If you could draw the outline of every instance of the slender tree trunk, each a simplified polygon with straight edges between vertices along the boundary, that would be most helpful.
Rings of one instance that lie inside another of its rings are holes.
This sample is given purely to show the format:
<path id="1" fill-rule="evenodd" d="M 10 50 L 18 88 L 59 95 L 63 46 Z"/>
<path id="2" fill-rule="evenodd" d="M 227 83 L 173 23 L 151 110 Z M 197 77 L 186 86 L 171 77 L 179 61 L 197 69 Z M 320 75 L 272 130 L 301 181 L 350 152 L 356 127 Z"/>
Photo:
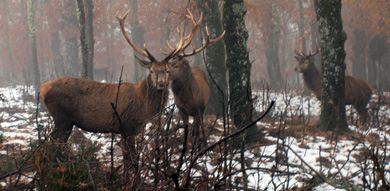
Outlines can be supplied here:
<path id="1" fill-rule="evenodd" d="M 92 72 L 88 70 L 88 55 L 89 55 L 88 51 L 89 51 L 87 42 L 86 38 L 85 13 L 83 0 L 77 0 L 78 13 L 80 32 L 80 39 L 81 47 L 82 53 L 81 51 L 82 59 L 82 68 L 81 77 L 87 79 L 88 79 L 89 74 L 87 73 Z"/>
<path id="2" fill-rule="evenodd" d="M 346 38 L 346 34 L 343 30 L 341 15 L 342 0 L 315 0 L 315 8 L 317 15 L 321 45 L 322 55 L 321 54 L 322 66 L 322 103 L 320 121 L 320 130 L 325 131 L 337 129 L 343 131 L 349 131 L 345 111 L 345 54 L 344 45 Z"/>
<path id="3" fill-rule="evenodd" d="M 302 0 L 298 0 L 299 14 L 299 26 L 298 24 L 299 32 L 299 36 L 302 37 L 305 35 L 305 25 L 304 14 L 304 10 Z M 302 43 L 302 50 L 305 54 L 307 52 L 306 43 L 306 38 L 303 38 Z M 306 95 L 310 95 L 311 93 L 311 92 L 304 83 L 302 83 L 305 96 Z M 298 74 L 298 77 L 302 76 Z"/>
<path id="4" fill-rule="evenodd" d="M 226 76 L 227 70 L 225 60 L 225 49 L 224 44 L 222 40 L 211 44 L 207 47 L 206 52 L 206 65 L 207 71 L 208 81 L 210 88 L 210 99 L 206 108 L 206 114 L 212 114 L 222 116 L 224 111 L 225 111 L 224 107 L 227 102 L 227 85 Z M 217 37 L 224 32 L 223 31 L 221 20 L 220 13 L 218 5 L 219 1 L 217 0 L 202 0 L 197 3 L 199 8 L 203 12 L 204 16 L 204 21 L 203 28 L 205 32 L 206 25 L 212 39 Z"/>
<path id="5" fill-rule="evenodd" d="M 230 112 L 233 118 L 233 122 L 237 128 L 241 128 L 247 124 L 252 120 L 253 105 L 252 104 L 252 95 L 250 82 L 251 64 L 247 47 L 248 32 L 245 25 L 245 17 L 247 10 L 244 0 L 229 0 L 224 2 L 223 7 L 223 21 L 226 32 L 224 39 L 226 45 L 227 57 L 227 67 L 229 71 Z M 257 137 L 255 127 L 251 127 L 244 136 L 241 137 L 242 153 L 245 146 L 245 142 Z M 245 171 L 243 171 L 244 189 L 245 191 L 247 188 L 247 176 Z M 241 168 L 245 168 L 245 165 L 242 165 Z M 246 160 L 242 157 L 241 160 Z M 243 161 L 240 163 L 245 164 Z"/>
<path id="6" fill-rule="evenodd" d="M 4 40 L 7 54 L 8 58 L 9 66 L 11 70 L 9 73 L 5 73 L 7 74 L 8 82 L 12 83 L 15 79 L 14 74 L 15 76 L 15 70 L 13 58 L 9 41 L 8 30 L 8 22 L 5 22 L 3 26 L 5 27 L 3 28 L 4 34 Z M 7 0 L 4 0 L 2 1 L 3 5 L 3 14 L 4 20 L 8 21 Z"/>
<path id="7" fill-rule="evenodd" d="M 136 18 L 133 20 L 135 21 L 130 23 L 131 32 L 131 36 L 132 40 L 137 47 L 143 47 L 145 30 L 144 29 L 140 24 L 137 17 L 138 1 L 139 0 L 129 0 L 130 9 L 131 9 L 130 13 L 132 17 L 132 18 Z M 134 82 L 136 83 L 142 79 L 146 76 L 146 70 L 142 67 L 140 67 L 138 63 L 134 57 L 134 62 L 133 60 L 134 66 Z M 134 51 L 134 56 L 140 57 L 141 56 L 138 52 Z"/>
<path id="8" fill-rule="evenodd" d="M 366 80 L 367 79 L 366 60 L 366 36 L 364 31 L 356 29 L 354 32 L 355 38 L 355 43 L 352 47 L 353 53 L 352 62 L 353 66 L 352 71 L 354 77 L 356 77 L 361 78 Z"/>
<path id="9" fill-rule="evenodd" d="M 57 77 L 65 76 L 64 75 L 63 58 L 61 54 L 60 45 L 59 32 L 57 31 L 52 33 L 51 34 L 52 38 L 51 43 L 51 48 L 54 58 L 53 62 L 55 70 Z"/>
<path id="10" fill-rule="evenodd" d="M 88 79 L 92 79 L 95 77 L 93 77 L 94 51 L 94 42 L 93 23 L 93 4 L 92 0 L 83 0 L 85 9 L 85 27 L 86 41 L 88 49 L 88 57 L 87 68 L 88 68 L 87 77 Z"/>
<path id="11" fill-rule="evenodd" d="M 226 32 L 224 39 L 226 45 L 227 57 L 227 66 L 229 71 L 230 109 L 233 115 L 234 123 L 239 129 L 252 120 L 252 113 L 253 109 L 252 104 L 252 98 L 250 82 L 250 77 L 251 63 L 249 60 L 249 55 L 246 44 L 248 37 L 248 33 L 246 28 L 244 19 L 246 12 L 246 6 L 242 0 L 229 0 L 224 3 L 224 25 Z"/>
<path id="12" fill-rule="evenodd" d="M 37 53 L 36 43 L 35 28 L 35 15 L 34 6 L 32 0 L 28 0 L 27 2 L 28 12 L 29 35 L 30 40 L 31 44 L 32 67 L 32 68 L 34 72 L 34 84 L 36 93 L 36 97 L 38 94 L 38 90 L 41 85 L 40 77 L 40 73 L 38 64 Z"/>
<path id="13" fill-rule="evenodd" d="M 311 50 L 316 50 L 318 44 L 319 47 L 320 45 L 318 31 L 318 26 L 316 18 L 312 18 L 310 23 L 311 33 L 311 37 L 312 41 L 311 46 Z M 314 57 L 314 63 L 317 68 L 321 71 L 321 51 L 315 56 Z M 314 8 L 314 0 L 313 1 L 313 10 Z"/>
<path id="14" fill-rule="evenodd" d="M 79 61 L 79 48 L 76 34 L 68 33 L 63 35 L 65 38 L 65 72 L 67 76 L 80 77 L 81 69 Z M 76 12 L 76 1 L 74 1 L 64 0 L 63 4 L 64 4 L 63 18 L 65 22 L 64 27 L 69 30 L 72 30 L 73 27 L 75 31 L 76 29 L 79 25 Z"/>
<path id="15" fill-rule="evenodd" d="M 276 1 L 272 0 L 271 7 L 271 17 L 270 17 L 273 32 L 269 36 L 264 38 L 265 39 L 265 43 L 268 47 L 265 52 L 266 53 L 267 65 L 268 72 L 270 80 L 271 87 L 276 90 L 280 90 L 282 86 L 283 81 L 280 69 L 279 53 L 279 17 L 277 13 L 276 5 Z"/>

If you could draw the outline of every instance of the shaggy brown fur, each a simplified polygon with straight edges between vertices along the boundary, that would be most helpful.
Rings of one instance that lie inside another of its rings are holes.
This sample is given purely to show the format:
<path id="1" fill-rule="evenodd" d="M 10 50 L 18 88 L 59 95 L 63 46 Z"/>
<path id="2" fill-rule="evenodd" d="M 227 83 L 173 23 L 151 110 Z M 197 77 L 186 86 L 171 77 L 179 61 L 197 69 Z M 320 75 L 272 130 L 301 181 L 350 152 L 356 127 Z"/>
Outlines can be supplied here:
<path id="1" fill-rule="evenodd" d="M 129 148 L 125 145 L 124 156 L 126 160 L 128 148 L 132 153 L 134 148 L 130 145 L 134 145 L 134 136 L 140 133 L 143 129 L 148 120 L 162 110 L 166 104 L 168 92 L 165 87 L 168 83 L 165 64 L 150 64 L 148 68 L 151 72 L 148 76 L 137 84 L 127 83 L 122 83 L 120 87 L 118 100 L 117 111 L 123 126 L 120 126 L 118 118 L 113 116 L 113 110 L 111 103 L 115 104 L 118 91 L 118 84 L 101 83 L 91 80 L 69 77 L 63 77 L 43 84 L 40 89 L 40 95 L 41 99 L 54 119 L 55 127 L 52 135 L 52 139 L 62 142 L 66 142 L 70 135 L 74 125 L 86 131 L 100 133 L 118 133 L 122 134 L 122 138 L 128 138 Z"/>
<path id="2" fill-rule="evenodd" d="M 352 105 L 357 111 L 364 123 L 368 116 L 367 108 L 373 89 L 365 80 L 357 78 L 350 76 L 345 76 L 345 100 L 347 105 Z M 303 74 L 303 78 L 306 85 L 315 95 L 317 99 L 321 100 L 322 90 L 321 77 L 321 73 L 314 64 L 314 55 L 302 56 L 304 55 L 299 55 L 295 57 L 299 64 L 295 69 L 295 71 Z"/>
<path id="3" fill-rule="evenodd" d="M 193 135 L 199 136 L 199 126 L 202 124 L 204 111 L 210 95 L 210 91 L 206 75 L 204 71 L 198 68 L 191 68 L 187 60 L 179 57 L 172 60 L 172 62 L 168 65 L 169 71 L 169 77 L 171 84 L 172 91 L 174 95 L 175 103 L 178 106 L 180 114 L 183 120 L 185 125 L 188 125 L 188 120 L 189 116 L 194 116 L 193 129 Z"/>

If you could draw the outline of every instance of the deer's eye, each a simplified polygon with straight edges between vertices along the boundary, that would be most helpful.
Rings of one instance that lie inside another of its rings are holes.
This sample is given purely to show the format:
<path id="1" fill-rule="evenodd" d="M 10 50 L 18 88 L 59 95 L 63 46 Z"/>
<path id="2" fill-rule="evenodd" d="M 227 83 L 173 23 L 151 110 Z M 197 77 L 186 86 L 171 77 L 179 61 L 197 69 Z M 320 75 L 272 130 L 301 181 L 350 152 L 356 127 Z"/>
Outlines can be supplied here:
<path id="1" fill-rule="evenodd" d="M 154 73 L 154 71 L 152 70 L 150 70 L 150 73 Z"/>

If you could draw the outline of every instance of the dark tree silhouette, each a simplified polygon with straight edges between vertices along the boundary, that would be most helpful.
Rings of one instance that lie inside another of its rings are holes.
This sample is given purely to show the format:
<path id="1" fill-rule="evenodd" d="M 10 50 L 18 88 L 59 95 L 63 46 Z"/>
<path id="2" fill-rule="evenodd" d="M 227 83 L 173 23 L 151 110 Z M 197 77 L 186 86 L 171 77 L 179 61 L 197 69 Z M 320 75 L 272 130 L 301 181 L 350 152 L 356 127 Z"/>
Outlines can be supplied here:
<path id="1" fill-rule="evenodd" d="M 346 38 L 346 34 L 343 30 L 341 15 L 342 0 L 315 0 L 315 8 L 317 15 L 322 55 L 321 53 L 322 69 L 322 101 L 320 123 L 320 130 L 325 131 L 339 129 L 337 130 L 348 131 L 349 129 L 347 123 L 345 111 L 345 58 L 346 54 L 344 49 L 344 45 Z"/>

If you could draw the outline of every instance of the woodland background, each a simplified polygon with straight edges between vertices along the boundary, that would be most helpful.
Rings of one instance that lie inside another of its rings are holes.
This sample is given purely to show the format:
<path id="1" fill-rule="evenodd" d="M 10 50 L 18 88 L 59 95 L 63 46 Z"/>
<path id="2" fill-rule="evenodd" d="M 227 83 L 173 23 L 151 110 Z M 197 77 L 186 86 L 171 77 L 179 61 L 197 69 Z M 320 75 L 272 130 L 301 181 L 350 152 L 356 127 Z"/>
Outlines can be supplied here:
<path id="1" fill-rule="evenodd" d="M 74 0 L 0 0 L 0 86 L 5 87 L 0 93 L 4 132 L 0 138 L 0 144 L 3 148 L 0 175 L 4 188 L 39 188 L 43 190 L 52 188 L 75 189 L 89 188 L 90 190 L 135 188 L 130 180 L 143 177 L 142 188 L 168 190 L 195 187 L 199 189 L 281 189 L 312 189 L 323 183 L 347 190 L 360 189 L 377 190 L 390 188 L 388 146 L 389 110 L 388 93 L 390 86 L 390 47 L 390 0 L 346 0 L 321 2 L 342 2 L 343 29 L 348 37 L 345 45 L 347 74 L 368 80 L 376 92 L 369 106 L 372 121 L 362 128 L 356 121 L 356 113 L 351 107 L 347 107 L 349 128 L 354 132 L 340 136 L 334 132 L 319 132 L 316 125 L 320 103 L 313 101 L 299 74 L 295 73 L 294 45 L 298 46 L 298 34 L 307 34 L 302 52 L 314 51 L 318 37 L 317 20 L 314 3 L 322 0 L 151 0 L 142 1 L 138 0 Z M 207 116 L 212 118 L 205 122 L 210 136 L 208 142 L 213 143 L 244 126 L 265 111 L 267 105 L 277 98 L 276 107 L 255 132 L 245 134 L 257 136 L 253 143 L 243 135 L 240 139 L 249 142 L 238 146 L 233 140 L 225 142 L 199 160 L 193 170 L 179 167 L 197 159 L 199 152 L 192 144 L 192 152 L 185 152 L 182 131 L 170 131 L 169 127 L 175 125 L 175 112 L 172 105 L 164 109 L 165 124 L 146 132 L 138 142 L 140 161 L 143 165 L 137 173 L 131 174 L 122 173 L 114 148 L 117 138 L 113 135 L 89 135 L 85 132 L 75 135 L 66 147 L 68 160 L 58 162 L 45 144 L 37 140 L 36 131 L 48 137 L 53 124 L 45 111 L 38 116 L 34 95 L 39 84 L 64 76 L 74 76 L 109 82 L 118 82 L 123 67 L 123 81 L 136 83 L 148 74 L 134 61 L 134 52 L 122 36 L 115 16 L 117 11 L 121 17 L 130 8 L 130 14 L 126 21 L 127 31 L 138 47 L 145 45 L 159 59 L 164 58 L 160 51 L 168 41 L 172 44 L 178 41 L 177 26 L 187 31 L 191 25 L 183 23 L 188 8 L 198 19 L 202 11 L 205 17 L 200 31 L 193 41 L 199 48 L 205 38 L 204 31 L 207 24 L 212 38 L 221 34 L 223 30 L 227 31 L 223 41 L 211 45 L 203 52 L 190 58 L 192 66 L 198 66 L 208 71 L 209 83 L 212 90 Z M 15 130 L 26 130 L 31 140 L 8 133 Z M 236 63 L 228 56 L 235 54 L 242 56 Z M 234 39 L 242 43 L 235 46 L 228 39 Z M 320 56 L 316 56 L 316 66 L 321 67 Z M 185 160 L 178 162 L 176 157 L 181 154 Z M 21 106 L 12 105 L 14 101 L 21 102 Z M 193 179 L 182 185 L 186 177 Z M 314 155 L 306 155 L 306 151 L 313 151 Z M 304 160 L 310 160 L 310 164 L 303 165 Z M 217 88 L 210 80 L 217 80 Z M 235 14 L 244 18 L 229 17 Z M 9 143 L 18 139 L 18 144 Z M 99 158 L 94 153 L 105 155 Z M 21 116 L 17 113 L 29 113 Z"/>
<path id="2" fill-rule="evenodd" d="M 147 73 L 134 64 L 132 48 L 128 46 L 120 32 L 118 23 L 114 16 L 117 11 L 122 15 L 131 8 L 131 15 L 128 19 L 128 31 L 139 45 L 145 44 L 156 55 L 160 55 L 160 48 L 165 47 L 167 39 L 174 43 L 177 37 L 175 29 L 185 17 L 187 7 L 199 18 L 199 6 L 208 6 L 208 1 L 175 0 L 143 1 L 132 0 L 126 1 L 99 0 L 92 2 L 94 51 L 93 59 L 94 79 L 98 80 L 117 81 L 123 64 L 126 81 L 137 82 Z M 260 1 L 246 0 L 247 12 L 245 20 L 249 35 L 247 45 L 252 66 L 251 71 L 251 78 L 253 89 L 259 89 L 262 80 L 270 83 L 272 88 L 279 89 L 286 83 L 297 88 L 304 87 L 293 69 L 296 64 L 293 52 L 293 44 L 297 42 L 297 34 L 300 29 L 309 34 L 306 39 L 308 50 L 315 46 L 316 30 L 316 17 L 312 0 L 266 0 Z M 347 74 L 367 79 L 373 87 L 384 89 L 390 84 L 390 78 L 385 71 L 390 71 L 389 60 L 390 55 L 388 45 L 389 33 L 390 3 L 386 0 L 343 0 L 342 17 L 347 38 L 345 49 L 347 53 L 346 61 L 347 67 Z M 79 23 L 77 17 L 76 1 L 40 0 L 33 3 L 35 11 L 35 28 L 37 51 L 37 58 L 41 82 L 48 81 L 63 76 L 81 76 L 82 70 L 82 57 L 79 39 L 80 35 Z M 2 0 L 0 12 L 1 41 L 0 46 L 0 85 L 5 86 L 11 84 L 23 84 L 32 85 L 34 74 L 29 36 L 27 0 Z M 203 64 L 199 54 L 192 62 L 194 66 Z M 201 35 L 194 40 L 202 40 Z M 279 46 L 271 46 L 275 41 Z"/>

